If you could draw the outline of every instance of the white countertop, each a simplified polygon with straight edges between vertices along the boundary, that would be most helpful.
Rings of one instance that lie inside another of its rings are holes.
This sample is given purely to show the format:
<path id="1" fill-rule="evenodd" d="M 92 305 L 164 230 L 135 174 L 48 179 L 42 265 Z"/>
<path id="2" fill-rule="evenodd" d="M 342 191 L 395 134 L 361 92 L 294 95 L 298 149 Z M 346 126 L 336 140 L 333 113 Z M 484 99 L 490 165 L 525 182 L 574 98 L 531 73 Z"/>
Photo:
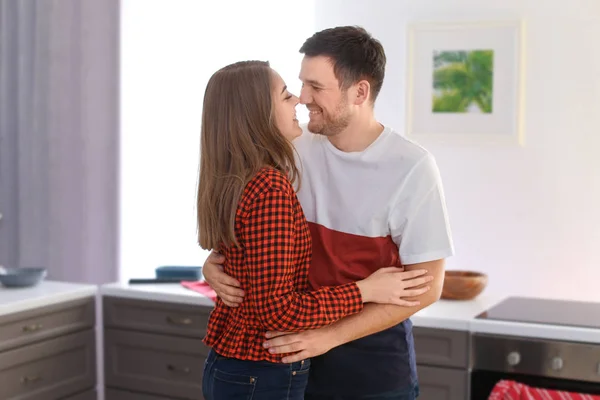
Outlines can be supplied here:
<path id="1" fill-rule="evenodd" d="M 478 333 L 530 338 L 587 343 L 600 344 L 600 329 L 596 329 L 580 327 L 527 323 L 495 320 L 473 319 L 469 325 L 469 331 L 473 333 Z"/>
<path id="2" fill-rule="evenodd" d="M 177 283 L 138 284 L 118 283 L 109 283 L 101 286 L 100 291 L 102 295 L 144 300 L 160 301 L 207 306 L 214 306 L 213 300 L 195 291 L 188 289 Z"/>
<path id="3" fill-rule="evenodd" d="M 416 326 L 445 329 L 464 330 L 474 333 L 543 339 L 576 342 L 600 344 L 600 329 L 596 329 L 581 327 L 517 322 L 501 320 L 477 319 L 478 315 L 504 300 L 507 297 L 489 295 L 485 293 L 470 301 L 459 301 L 441 300 L 414 315 L 411 319 Z"/>
<path id="4" fill-rule="evenodd" d="M 600 330 L 587 328 L 479 319 L 475 317 L 505 299 L 503 296 L 490 295 L 485 293 L 471 301 L 442 300 L 416 313 L 411 319 L 414 326 L 419 327 L 469 331 L 475 333 L 502 335 L 593 343 L 600 343 Z M 50 281 L 43 281 L 37 286 L 26 288 L 7 288 L 0 285 L 0 316 L 96 295 L 98 287 L 94 285 L 69 283 Z M 213 306 L 213 302 L 208 297 L 177 284 L 143 284 L 111 283 L 100 286 L 100 293 L 103 295 L 145 300 L 161 301 L 206 306 Z"/>
<path id="5" fill-rule="evenodd" d="M 411 319 L 415 327 L 432 328 L 467 331 L 480 333 L 526 337 L 594 343 L 600 343 L 600 330 L 575 327 L 524 323 L 479 319 L 475 319 L 478 315 L 504 300 L 505 296 L 484 293 L 472 300 L 464 301 L 443 299 L 413 315 Z M 185 288 L 179 284 L 142 284 L 112 283 L 101 286 L 102 295 L 115 296 L 136 299 L 171 302 L 207 306 L 214 306 L 212 300 L 196 292 Z"/>
<path id="6" fill-rule="evenodd" d="M 410 318 L 414 326 L 419 327 L 469 331 L 471 323 L 476 316 L 502 301 L 505 297 L 490 295 L 484 293 L 472 300 L 448 300 L 442 299 L 435 303 L 419 311 Z"/>
<path id="7" fill-rule="evenodd" d="M 496 296 L 486 296 L 482 295 L 471 301 L 463 301 L 441 300 L 415 314 L 411 319 L 415 326 L 445 329 L 468 330 L 470 321 L 476 316 L 503 299 Z M 162 301 L 213 306 L 214 302 L 201 294 L 185 288 L 179 284 L 140 284 L 112 283 L 101 286 L 101 294 L 106 295 L 145 300 Z"/>
<path id="8" fill-rule="evenodd" d="M 52 281 L 42 281 L 37 286 L 22 288 L 9 288 L 0 285 L 0 316 L 37 308 L 42 306 L 46 306 L 97 295 L 97 285 L 67 283 Z"/>

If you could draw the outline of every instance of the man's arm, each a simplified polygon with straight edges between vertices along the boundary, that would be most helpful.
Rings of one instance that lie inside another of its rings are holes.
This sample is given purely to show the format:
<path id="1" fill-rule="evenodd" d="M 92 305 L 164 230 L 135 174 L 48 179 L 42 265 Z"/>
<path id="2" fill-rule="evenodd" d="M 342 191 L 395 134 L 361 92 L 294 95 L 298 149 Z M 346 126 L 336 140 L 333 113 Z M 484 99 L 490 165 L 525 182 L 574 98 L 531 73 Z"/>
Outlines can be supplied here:
<path id="1" fill-rule="evenodd" d="M 420 301 L 420 305 L 413 307 L 401 307 L 392 305 L 370 304 L 365 305 L 364 310 L 360 313 L 346 317 L 327 327 L 338 340 L 340 345 L 387 329 L 409 318 L 417 312 L 439 300 L 442 290 L 444 275 L 444 260 L 436 260 L 430 262 L 408 265 L 405 266 L 405 270 L 426 269 L 429 275 L 433 276 L 433 281 L 429 283 L 431 290 L 413 299 Z"/>
<path id="2" fill-rule="evenodd" d="M 291 353 L 297 353 L 282 359 L 285 364 L 322 354 L 333 348 L 349 342 L 387 329 L 407 319 L 420 310 L 436 302 L 440 297 L 444 279 L 444 266 L 445 262 L 443 259 L 433 261 L 404 266 L 406 270 L 424 269 L 428 270 L 428 275 L 433 276 L 433 280 L 427 284 L 432 288 L 427 292 L 413 299 L 421 301 L 419 305 L 414 307 L 403 307 L 391 305 L 369 304 L 365 305 L 363 311 L 357 314 L 349 316 L 330 325 L 319 329 L 292 334 L 286 334 L 271 332 L 267 334 L 267 338 L 271 338 L 264 344 L 272 354 Z"/>
<path id="3" fill-rule="evenodd" d="M 218 297 L 222 300 L 224 304 L 230 307 L 237 307 L 242 303 L 245 293 L 241 288 L 240 282 L 224 273 L 222 264 L 225 262 L 225 258 L 222 254 L 212 251 L 203 264 L 202 273 L 204 279 L 216 293 Z"/>

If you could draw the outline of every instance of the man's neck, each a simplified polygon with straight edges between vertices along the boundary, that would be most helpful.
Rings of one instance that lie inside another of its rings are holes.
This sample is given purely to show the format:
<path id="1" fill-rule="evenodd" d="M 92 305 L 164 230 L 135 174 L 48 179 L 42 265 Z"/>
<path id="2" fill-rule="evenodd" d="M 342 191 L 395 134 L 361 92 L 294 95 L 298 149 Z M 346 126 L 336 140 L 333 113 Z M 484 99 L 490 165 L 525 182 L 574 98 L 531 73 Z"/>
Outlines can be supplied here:
<path id="1" fill-rule="evenodd" d="M 370 146 L 379 136 L 383 132 L 384 128 L 374 117 L 361 123 L 350 124 L 345 130 L 334 136 L 328 137 L 328 139 L 338 150 L 345 152 L 361 152 Z"/>

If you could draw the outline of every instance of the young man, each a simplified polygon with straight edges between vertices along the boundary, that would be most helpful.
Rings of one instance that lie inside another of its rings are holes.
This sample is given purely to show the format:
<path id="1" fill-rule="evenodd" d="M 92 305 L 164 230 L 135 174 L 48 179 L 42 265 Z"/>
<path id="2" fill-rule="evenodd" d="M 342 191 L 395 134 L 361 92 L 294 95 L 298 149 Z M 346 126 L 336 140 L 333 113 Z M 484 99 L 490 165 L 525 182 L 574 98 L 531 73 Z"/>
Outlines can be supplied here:
<path id="1" fill-rule="evenodd" d="M 386 59 L 382 45 L 360 27 L 338 27 L 318 32 L 307 40 L 299 51 L 304 54 L 300 75 L 303 85 L 300 100 L 310 111 L 308 131 L 295 141 L 302 175 L 298 196 L 310 226 L 313 243 L 313 258 L 309 278 L 312 288 L 341 284 L 363 278 L 376 269 L 393 265 L 404 266 L 405 270 L 426 269 L 434 278 L 429 291 L 415 299 L 421 302 L 416 308 L 369 304 L 363 311 L 324 328 L 292 334 L 277 332 L 267 334 L 266 348 L 276 354 L 288 354 L 282 362 L 293 362 L 311 357 L 311 370 L 306 400 L 358 399 L 415 399 L 419 392 L 410 316 L 439 299 L 444 276 L 444 259 L 453 254 L 453 249 L 440 176 L 434 159 L 428 152 L 377 121 L 374 114 L 374 104 L 383 84 Z M 242 300 L 243 293 L 238 284 L 219 269 L 223 259 L 213 253 L 203 266 L 206 279 L 225 302 L 233 307 Z"/>

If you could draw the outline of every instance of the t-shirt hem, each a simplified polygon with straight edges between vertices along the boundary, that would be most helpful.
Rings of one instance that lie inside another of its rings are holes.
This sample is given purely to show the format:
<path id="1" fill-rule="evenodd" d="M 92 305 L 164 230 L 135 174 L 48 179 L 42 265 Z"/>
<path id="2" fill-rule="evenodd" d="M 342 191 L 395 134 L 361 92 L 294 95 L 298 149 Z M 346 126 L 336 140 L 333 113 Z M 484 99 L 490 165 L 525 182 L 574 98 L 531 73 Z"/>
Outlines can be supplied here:
<path id="1" fill-rule="evenodd" d="M 400 255 L 401 262 L 405 265 L 421 263 L 443 259 L 454 255 L 454 251 L 451 247 L 443 250 L 434 251 L 426 253 L 414 255 Z"/>

